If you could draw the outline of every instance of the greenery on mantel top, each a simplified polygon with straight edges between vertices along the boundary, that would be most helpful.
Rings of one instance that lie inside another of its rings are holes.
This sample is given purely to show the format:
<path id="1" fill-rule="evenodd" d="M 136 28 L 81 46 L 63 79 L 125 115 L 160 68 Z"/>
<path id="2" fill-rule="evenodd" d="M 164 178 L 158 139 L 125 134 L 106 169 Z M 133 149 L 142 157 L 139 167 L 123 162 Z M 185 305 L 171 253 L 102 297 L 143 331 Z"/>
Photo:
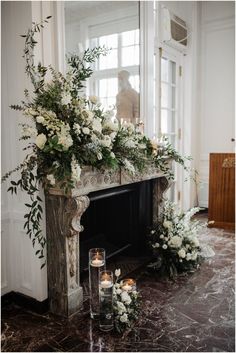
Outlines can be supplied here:
<path id="1" fill-rule="evenodd" d="M 32 241 L 37 256 L 43 260 L 46 240 L 41 228 L 42 210 L 42 201 L 38 194 L 40 183 L 45 190 L 58 184 L 67 193 L 76 186 L 76 182 L 80 180 L 81 169 L 85 166 L 91 166 L 100 170 L 108 170 L 113 171 L 120 167 L 125 169 L 132 175 L 145 172 L 150 166 L 154 166 L 165 174 L 168 179 L 173 179 L 173 172 L 170 168 L 168 159 L 170 158 L 180 164 L 187 170 L 186 161 L 191 158 L 182 157 L 171 145 L 166 139 L 159 143 L 148 138 L 139 130 L 139 125 L 135 126 L 131 123 L 121 124 L 113 115 L 113 111 L 103 109 L 97 97 L 93 96 L 87 97 L 81 93 L 86 81 L 92 74 L 91 64 L 102 55 L 107 55 L 108 51 L 104 46 L 86 50 L 81 56 L 74 54 L 67 58 L 68 68 L 66 74 L 59 73 L 51 66 L 46 67 L 39 63 L 35 66 L 34 57 L 34 49 L 37 44 L 34 36 L 42 30 L 51 16 L 40 23 L 32 23 L 32 27 L 22 36 L 25 40 L 24 57 L 26 63 L 25 70 L 33 85 L 33 91 L 31 95 L 28 90 L 24 90 L 25 98 L 20 104 L 10 106 L 12 109 L 20 111 L 25 117 L 25 123 L 21 124 L 22 134 L 20 139 L 28 142 L 27 146 L 23 148 L 27 153 L 22 163 L 13 170 L 5 174 L 2 178 L 2 182 L 6 181 L 15 172 L 20 172 L 20 178 L 16 181 L 11 180 L 8 190 L 15 195 L 19 189 L 25 191 L 29 197 L 29 201 L 25 205 L 28 210 L 25 216 L 24 228 Z M 45 265 L 44 261 L 41 267 Z"/>

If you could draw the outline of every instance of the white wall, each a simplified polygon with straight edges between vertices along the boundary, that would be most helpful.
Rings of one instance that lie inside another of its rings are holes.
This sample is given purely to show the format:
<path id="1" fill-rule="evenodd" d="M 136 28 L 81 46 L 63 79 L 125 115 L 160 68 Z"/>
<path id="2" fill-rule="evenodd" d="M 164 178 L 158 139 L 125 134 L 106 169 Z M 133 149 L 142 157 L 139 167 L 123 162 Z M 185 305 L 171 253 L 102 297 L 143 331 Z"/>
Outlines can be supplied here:
<path id="1" fill-rule="evenodd" d="M 208 207 L 209 163 L 209 153 L 218 152 L 234 152 L 234 143 L 230 141 L 234 136 L 234 99 L 235 95 L 234 84 L 235 73 L 234 72 L 235 59 L 234 36 L 234 2 L 221 1 L 223 2 L 201 2 L 201 25 L 200 32 L 201 36 L 200 59 L 200 84 L 199 88 L 200 92 L 199 123 L 200 132 L 198 141 L 199 147 L 199 167 L 201 183 L 199 191 L 199 200 L 200 206 Z"/>
<path id="2" fill-rule="evenodd" d="M 54 7 L 52 2 L 19 2 L 1 2 L 2 29 L 2 139 L 2 175 L 6 172 L 15 168 L 24 159 L 24 152 L 22 151 L 23 143 L 18 140 L 20 136 L 20 129 L 17 124 L 22 120 L 21 114 L 10 109 L 10 104 L 18 104 L 23 98 L 23 92 L 25 88 L 30 88 L 29 81 L 25 74 L 25 63 L 22 57 L 24 45 L 24 39 L 20 37 L 20 34 L 24 34 L 31 25 L 32 20 L 38 21 L 53 13 Z M 1 243 L 2 262 L 1 263 L 2 275 L 1 279 L 2 291 L 2 295 L 8 292 L 13 291 L 19 292 L 37 299 L 41 301 L 47 298 L 47 283 L 46 268 L 40 270 L 41 262 L 34 254 L 31 242 L 23 229 L 24 221 L 24 215 L 26 211 L 24 204 L 27 200 L 26 196 L 23 192 L 13 196 L 5 191 L 9 186 L 9 182 L 2 185 L 2 214 Z M 39 42 L 35 55 L 36 61 L 41 60 L 43 64 L 47 65 L 51 63 L 56 64 L 56 56 L 55 43 L 53 29 L 56 25 L 55 21 L 51 21 L 43 33 L 39 35 Z M 15 174 L 13 179 L 16 180 L 19 175 Z M 45 229 L 44 221 L 42 227 Z"/>

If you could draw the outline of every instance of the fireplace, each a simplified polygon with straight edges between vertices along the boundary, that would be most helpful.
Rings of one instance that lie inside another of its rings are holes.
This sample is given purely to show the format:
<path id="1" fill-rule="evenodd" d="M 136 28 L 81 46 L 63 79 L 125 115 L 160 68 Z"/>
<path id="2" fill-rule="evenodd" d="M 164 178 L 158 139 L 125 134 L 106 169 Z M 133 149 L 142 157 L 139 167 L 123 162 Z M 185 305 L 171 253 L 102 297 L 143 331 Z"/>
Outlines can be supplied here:
<path id="1" fill-rule="evenodd" d="M 117 187 L 106 190 L 93 192 L 88 195 L 90 200 L 90 206 L 81 218 L 81 223 L 84 227 L 84 231 L 80 234 L 80 272 L 83 273 L 88 269 L 88 249 L 95 247 L 102 247 L 106 249 L 106 256 L 109 260 L 114 256 L 120 253 L 125 252 L 130 255 L 134 255 L 144 254 L 147 249 L 146 240 L 147 227 L 151 225 L 152 221 L 153 207 L 152 193 L 153 187 L 153 180 L 148 180 L 124 186 Z"/>
<path id="2" fill-rule="evenodd" d="M 45 193 L 46 207 L 47 253 L 48 294 L 51 312 L 67 317 L 78 311 L 83 302 L 83 290 L 80 284 L 81 273 L 85 273 L 88 261 L 87 257 L 88 249 L 92 247 L 104 247 L 107 252 L 108 261 L 115 255 L 124 251 L 130 251 L 131 255 L 143 254 L 147 248 L 146 241 L 146 235 L 147 227 L 152 224 L 161 208 L 160 204 L 164 193 L 169 185 L 164 174 L 152 167 L 144 174 L 130 176 L 125 170 L 121 169 L 114 172 L 106 171 L 99 171 L 90 167 L 82 168 L 81 180 L 69 195 L 65 195 L 64 190 L 56 187 Z"/>

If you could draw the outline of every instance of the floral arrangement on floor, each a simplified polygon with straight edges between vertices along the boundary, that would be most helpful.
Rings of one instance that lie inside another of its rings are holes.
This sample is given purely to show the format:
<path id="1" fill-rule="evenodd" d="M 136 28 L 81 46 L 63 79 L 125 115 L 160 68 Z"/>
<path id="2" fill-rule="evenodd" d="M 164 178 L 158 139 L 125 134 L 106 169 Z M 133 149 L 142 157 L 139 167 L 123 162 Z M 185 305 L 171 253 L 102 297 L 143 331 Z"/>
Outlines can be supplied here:
<path id="1" fill-rule="evenodd" d="M 131 327 L 133 323 L 137 320 L 140 312 L 140 301 L 141 297 L 139 292 L 135 289 L 130 288 L 129 290 L 123 288 L 123 281 L 118 281 L 119 276 L 120 278 L 121 273 L 120 269 L 115 270 L 116 282 L 114 285 L 113 290 L 113 302 L 114 318 L 114 322 L 115 330 L 119 333 L 123 333 L 126 329 Z"/>
<path id="2" fill-rule="evenodd" d="M 170 158 L 179 163 L 187 170 L 185 163 L 189 158 L 182 158 L 165 139 L 161 147 L 157 142 L 152 141 L 143 134 L 133 124 L 122 124 L 114 118 L 112 111 L 104 111 L 96 97 L 85 97 L 82 93 L 85 82 L 93 73 L 90 64 L 100 57 L 108 52 L 106 48 L 100 47 L 85 50 L 82 56 L 72 55 L 67 58 L 68 69 L 66 74 L 62 74 L 50 66 L 34 65 L 34 49 L 37 43 L 35 37 L 49 20 L 50 16 L 46 20 L 38 24 L 34 22 L 26 35 L 21 36 L 25 39 L 24 57 L 26 62 L 26 72 L 34 86 L 32 95 L 25 89 L 25 98 L 20 105 L 12 105 L 11 108 L 20 112 L 25 116 L 26 122 L 21 124 L 22 132 L 21 140 L 28 141 L 28 145 L 23 148 L 28 154 L 20 165 L 3 176 L 2 182 L 7 180 L 15 172 L 20 172 L 20 178 L 16 181 L 12 180 L 8 190 L 13 194 L 20 190 L 25 191 L 29 196 L 29 201 L 25 204 L 29 211 L 25 215 L 24 229 L 32 240 L 33 246 L 37 245 L 36 255 L 40 258 L 44 258 L 44 249 L 46 241 L 40 225 L 43 210 L 41 205 L 42 201 L 38 194 L 40 184 L 45 190 L 56 185 L 68 193 L 80 179 L 81 170 L 85 165 L 100 169 L 108 169 L 112 171 L 118 168 L 124 168 L 131 174 L 146 172 L 150 166 L 154 166 L 165 174 L 168 179 L 174 178 L 169 163 Z M 46 81 L 46 75 L 52 78 Z"/>
<path id="3" fill-rule="evenodd" d="M 165 201 L 162 213 L 157 223 L 150 230 L 148 236 L 150 245 L 153 251 L 156 261 L 148 266 L 159 271 L 163 274 L 167 273 L 170 277 L 174 277 L 179 272 L 190 271 L 198 267 L 202 258 L 201 254 L 201 250 L 198 237 L 199 231 L 206 225 L 196 220 L 191 220 L 192 216 L 198 212 L 200 208 L 193 208 L 187 212 L 181 212 L 176 208 L 175 204 L 169 201 Z"/>

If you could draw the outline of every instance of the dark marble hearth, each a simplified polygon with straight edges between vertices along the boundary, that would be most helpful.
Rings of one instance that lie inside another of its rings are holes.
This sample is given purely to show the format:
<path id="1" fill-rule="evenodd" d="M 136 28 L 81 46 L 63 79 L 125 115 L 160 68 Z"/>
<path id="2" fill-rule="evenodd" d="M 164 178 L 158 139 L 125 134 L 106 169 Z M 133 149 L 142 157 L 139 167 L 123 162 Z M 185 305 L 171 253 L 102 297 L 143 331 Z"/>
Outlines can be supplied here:
<path id="1" fill-rule="evenodd" d="M 194 274 L 180 276 L 174 281 L 170 281 L 154 276 L 146 271 L 145 266 L 137 270 L 137 259 L 132 263 L 129 258 L 127 269 L 134 270 L 143 299 L 142 312 L 139 320 L 133 328 L 122 336 L 116 334 L 99 332 L 97 322 L 90 321 L 88 307 L 88 297 L 85 292 L 84 307 L 81 312 L 70 319 L 63 319 L 48 313 L 40 315 L 12 304 L 7 305 L 2 308 L 2 351 L 16 351 L 20 352 L 27 351 L 48 352 L 52 351 L 63 352 L 106 352 L 113 351 L 186 352 L 213 352 L 222 351 L 235 352 L 234 305 L 234 234 L 218 229 L 206 229 L 201 237 L 203 243 L 207 242 L 214 248 L 215 256 L 206 260 Z M 86 279 L 83 284 L 86 290 Z"/>

